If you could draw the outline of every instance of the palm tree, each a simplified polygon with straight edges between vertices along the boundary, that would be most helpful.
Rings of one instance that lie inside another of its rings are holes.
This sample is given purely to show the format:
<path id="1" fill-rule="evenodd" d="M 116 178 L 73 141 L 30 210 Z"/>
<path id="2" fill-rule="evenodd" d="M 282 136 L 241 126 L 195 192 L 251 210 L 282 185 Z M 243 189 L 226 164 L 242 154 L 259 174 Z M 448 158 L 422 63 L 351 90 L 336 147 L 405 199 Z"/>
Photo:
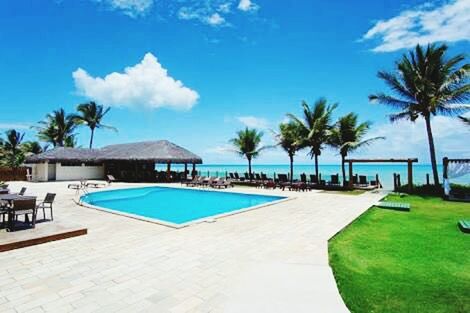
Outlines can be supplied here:
<path id="1" fill-rule="evenodd" d="M 39 122 L 39 126 L 33 127 L 38 130 L 38 138 L 42 141 L 51 143 L 55 147 L 63 147 L 67 141 L 71 141 L 69 137 L 73 137 L 77 125 L 74 119 L 74 115 L 64 113 L 66 112 L 62 108 L 54 111 L 50 114 L 46 115 L 46 120 Z"/>
<path id="2" fill-rule="evenodd" d="M 292 183 L 293 177 L 293 169 L 294 157 L 295 153 L 299 150 L 300 146 L 300 129 L 297 123 L 292 121 L 287 123 L 281 123 L 279 126 L 279 132 L 280 133 L 276 134 L 276 139 L 279 146 L 288 154 L 290 162 L 290 178 Z"/>
<path id="3" fill-rule="evenodd" d="M 434 181 L 434 185 L 439 185 L 439 180 L 434 142 L 431 124 L 431 117 L 438 114 L 449 115 L 454 115 L 465 112 L 470 107 L 464 104 L 470 97 L 470 86 L 468 79 L 470 68 L 470 64 L 459 65 L 466 57 L 461 54 L 450 58 L 446 57 L 447 45 L 429 45 L 425 50 L 418 44 L 414 51 L 409 52 L 409 56 L 405 55 L 397 63 L 397 73 L 382 71 L 378 72 L 378 77 L 383 80 L 397 96 L 387 95 L 382 92 L 368 96 L 370 100 L 395 108 L 400 111 L 390 116 L 392 122 L 403 119 L 414 121 L 421 116 L 425 121 Z"/>
<path id="4" fill-rule="evenodd" d="M 370 128 L 371 122 L 364 122 L 358 125 L 358 116 L 354 113 L 349 113 L 339 119 L 331 130 L 329 141 L 329 144 L 334 147 L 338 148 L 341 156 L 342 164 L 343 185 L 346 181 L 345 162 L 347 154 L 357 149 L 366 146 L 379 139 L 384 139 L 384 137 L 376 137 L 363 140 L 364 137 Z"/>
<path id="5" fill-rule="evenodd" d="M 91 101 L 91 102 L 81 104 L 77 106 L 77 110 L 80 114 L 75 115 L 74 118 L 77 124 L 83 124 L 89 127 L 91 131 L 89 146 L 90 150 L 92 148 L 93 144 L 94 135 L 95 129 L 104 128 L 116 130 L 116 128 L 102 124 L 101 122 L 104 117 L 110 110 L 110 107 L 106 108 L 101 105 L 97 105 L 95 102 Z"/>
<path id="6" fill-rule="evenodd" d="M 15 168 L 19 166 L 23 163 L 24 159 L 24 155 L 21 149 L 21 145 L 25 134 L 17 131 L 13 129 L 11 129 L 5 132 L 6 139 L 1 142 L 3 153 L 4 160 L 4 164 L 10 167 Z"/>
<path id="7" fill-rule="evenodd" d="M 470 117 L 459 116 L 459 117 L 463 123 L 464 122 L 466 125 L 470 126 Z"/>
<path id="8" fill-rule="evenodd" d="M 309 107 L 305 100 L 302 104 L 303 110 L 303 118 L 298 118 L 292 114 L 288 114 L 288 117 L 298 124 L 301 138 L 300 143 L 300 148 L 309 148 L 309 154 L 311 158 L 314 158 L 315 162 L 315 171 L 317 178 L 319 174 L 318 163 L 318 159 L 324 146 L 328 141 L 329 131 L 331 127 L 331 120 L 333 111 L 337 108 L 337 104 L 327 105 L 327 100 L 324 98 L 320 98 L 315 103 L 313 107 Z"/>
<path id="9" fill-rule="evenodd" d="M 264 132 L 260 132 L 255 129 L 249 129 L 248 127 L 243 130 L 237 132 L 237 137 L 230 140 L 235 149 L 235 152 L 248 160 L 248 167 L 250 178 L 252 172 L 251 165 L 252 159 L 257 157 L 260 153 L 260 152 L 269 147 L 260 147 L 261 140 Z"/>
<path id="10" fill-rule="evenodd" d="M 46 151 L 48 147 L 47 145 L 43 146 L 37 141 L 27 141 L 22 144 L 22 150 L 25 155 L 30 155 L 39 154 Z"/>

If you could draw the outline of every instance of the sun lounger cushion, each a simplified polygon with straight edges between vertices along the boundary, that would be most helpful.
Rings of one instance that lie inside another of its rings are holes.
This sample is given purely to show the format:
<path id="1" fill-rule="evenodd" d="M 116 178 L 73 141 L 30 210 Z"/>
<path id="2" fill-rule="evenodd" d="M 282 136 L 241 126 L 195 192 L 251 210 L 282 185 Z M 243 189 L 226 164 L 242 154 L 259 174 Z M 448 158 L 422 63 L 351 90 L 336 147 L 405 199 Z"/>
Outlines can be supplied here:
<path id="1" fill-rule="evenodd" d="M 461 231 L 465 233 L 470 233 L 470 220 L 462 220 L 460 221 L 459 221 L 458 225 Z"/>
<path id="2" fill-rule="evenodd" d="M 391 202 L 379 202 L 376 207 L 391 209 L 402 211 L 410 211 L 410 205 L 409 203 Z"/>

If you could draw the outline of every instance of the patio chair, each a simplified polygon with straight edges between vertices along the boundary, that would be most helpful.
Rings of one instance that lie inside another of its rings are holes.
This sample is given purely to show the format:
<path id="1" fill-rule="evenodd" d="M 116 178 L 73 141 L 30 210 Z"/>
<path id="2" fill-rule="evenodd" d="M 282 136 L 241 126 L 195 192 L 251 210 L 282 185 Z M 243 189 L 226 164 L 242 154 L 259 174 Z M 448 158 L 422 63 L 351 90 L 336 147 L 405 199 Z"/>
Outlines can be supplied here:
<path id="1" fill-rule="evenodd" d="M 36 198 L 34 197 L 29 197 L 27 198 L 13 200 L 12 205 L 8 214 L 9 218 L 8 225 L 9 231 L 15 231 L 15 225 L 19 218 L 17 217 L 24 216 L 24 223 L 29 223 L 33 229 L 35 226 L 37 213 Z M 31 214 L 31 221 L 29 218 L 29 214 Z"/>
<path id="2" fill-rule="evenodd" d="M 249 174 L 245 172 L 244 175 L 245 180 L 250 180 L 250 178 Z"/>
<path id="3" fill-rule="evenodd" d="M 254 174 L 255 176 L 255 180 L 258 181 L 262 181 L 261 175 L 258 173 Z"/>
<path id="4" fill-rule="evenodd" d="M 27 189 L 26 187 L 22 187 L 19 193 L 18 194 L 18 195 L 23 196 L 25 193 Z"/>
<path id="5" fill-rule="evenodd" d="M 43 213 L 43 219 L 47 219 L 46 218 L 45 210 L 48 209 L 50 210 L 51 221 L 53 221 L 53 203 L 55 199 L 56 195 L 57 194 L 51 193 L 47 193 L 46 196 L 42 202 L 38 204 L 37 209 L 42 209 Z"/>
<path id="6" fill-rule="evenodd" d="M 235 171 L 234 175 L 236 180 L 240 181 L 241 179 L 237 171 L 236 173 Z"/>
<path id="7" fill-rule="evenodd" d="M 236 179 L 234 173 L 230 172 L 229 175 L 230 179 L 235 180 Z"/>
<path id="8" fill-rule="evenodd" d="M 267 175 L 263 173 L 261 173 L 261 177 L 262 181 L 272 181 L 272 179 L 267 177 Z"/>

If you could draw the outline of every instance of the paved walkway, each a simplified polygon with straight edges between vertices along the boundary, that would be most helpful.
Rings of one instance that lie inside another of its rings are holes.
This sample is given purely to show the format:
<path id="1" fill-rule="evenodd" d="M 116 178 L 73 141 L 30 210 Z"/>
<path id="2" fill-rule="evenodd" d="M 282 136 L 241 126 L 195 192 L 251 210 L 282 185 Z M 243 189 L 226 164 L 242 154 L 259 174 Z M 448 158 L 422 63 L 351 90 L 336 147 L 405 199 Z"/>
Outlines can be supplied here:
<path id="1" fill-rule="evenodd" d="M 315 191 L 306 193 L 282 192 L 296 199 L 220 219 L 212 223 L 203 223 L 180 229 L 176 229 L 78 206 L 72 201 L 76 191 L 66 189 L 66 182 L 49 183 L 10 183 L 12 191 L 27 185 L 27 193 L 42 196 L 48 191 L 59 193 L 54 213 L 56 220 L 68 220 L 88 227 L 89 235 L 7 252 L 0 253 L 0 312 L 7 312 L 257 312 L 347 312 L 338 292 L 328 261 L 327 241 L 379 199 L 381 195 L 369 193 L 357 196 L 331 194 Z M 275 194 L 280 192 L 233 188 L 236 191 Z M 115 184 L 113 188 L 122 187 L 130 184 Z M 0 237 L 8 234 L 0 231 Z"/>

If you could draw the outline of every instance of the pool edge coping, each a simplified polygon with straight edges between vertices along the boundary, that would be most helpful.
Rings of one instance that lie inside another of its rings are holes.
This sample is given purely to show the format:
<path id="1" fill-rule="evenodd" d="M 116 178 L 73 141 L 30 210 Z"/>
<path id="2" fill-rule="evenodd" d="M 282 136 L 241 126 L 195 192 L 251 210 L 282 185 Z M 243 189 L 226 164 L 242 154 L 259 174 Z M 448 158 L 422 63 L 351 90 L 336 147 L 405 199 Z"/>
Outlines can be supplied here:
<path id="1" fill-rule="evenodd" d="M 79 200 L 73 199 L 74 202 L 79 206 L 96 210 L 126 217 L 142 221 L 156 224 L 177 229 L 181 229 L 195 224 L 206 223 L 212 223 L 219 219 L 230 216 L 266 207 L 278 204 L 284 202 L 296 199 L 296 197 L 273 195 L 277 197 L 284 197 L 281 199 L 253 206 L 211 216 L 201 218 L 180 224 L 164 221 L 159 219 L 151 218 L 135 214 L 123 212 L 90 204 Z M 232 192 L 233 193 L 248 195 L 265 196 L 269 197 L 271 195 L 252 193 Z M 159 187 L 188 190 L 197 190 L 187 187 L 176 187 L 156 186 Z M 221 190 L 202 190 L 200 191 L 213 192 L 228 192 Z M 112 189 L 115 190 L 123 189 L 146 188 L 146 187 L 131 187 L 129 188 L 124 188 Z M 98 192 L 103 192 L 107 190 L 95 191 Z M 153 186 L 146 186 L 149 187 Z"/>

